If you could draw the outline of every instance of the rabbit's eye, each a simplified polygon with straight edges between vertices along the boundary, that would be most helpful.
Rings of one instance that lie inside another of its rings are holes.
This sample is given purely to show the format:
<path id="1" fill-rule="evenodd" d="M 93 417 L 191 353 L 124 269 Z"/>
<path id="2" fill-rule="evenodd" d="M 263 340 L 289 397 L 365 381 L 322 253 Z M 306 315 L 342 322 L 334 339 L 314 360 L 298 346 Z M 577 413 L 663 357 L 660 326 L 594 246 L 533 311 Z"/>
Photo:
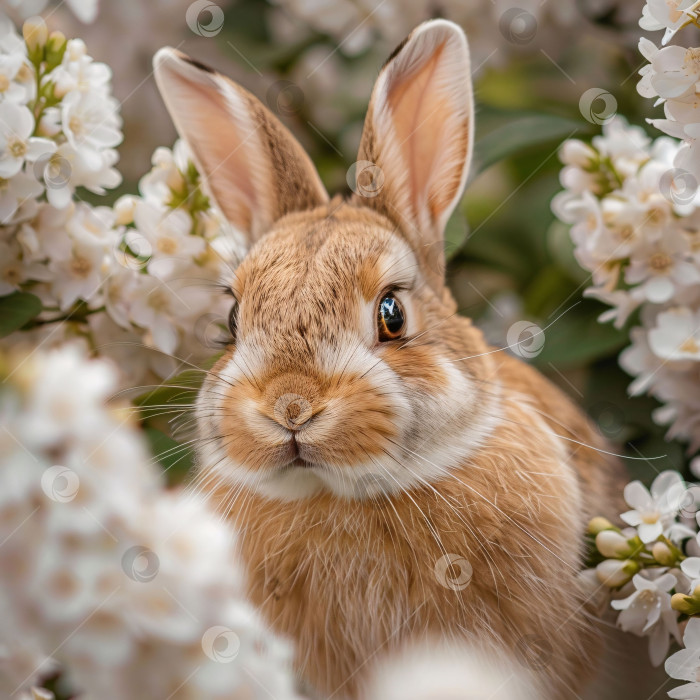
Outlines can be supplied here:
<path id="1" fill-rule="evenodd" d="M 389 293 L 382 297 L 379 303 L 378 312 L 378 332 L 379 340 L 383 342 L 400 338 L 405 325 L 405 320 L 403 308 L 399 302 L 393 294 Z"/>
<path id="2" fill-rule="evenodd" d="M 228 322 L 228 327 L 234 341 L 236 339 L 238 320 L 238 303 L 234 303 L 229 313 Z"/>

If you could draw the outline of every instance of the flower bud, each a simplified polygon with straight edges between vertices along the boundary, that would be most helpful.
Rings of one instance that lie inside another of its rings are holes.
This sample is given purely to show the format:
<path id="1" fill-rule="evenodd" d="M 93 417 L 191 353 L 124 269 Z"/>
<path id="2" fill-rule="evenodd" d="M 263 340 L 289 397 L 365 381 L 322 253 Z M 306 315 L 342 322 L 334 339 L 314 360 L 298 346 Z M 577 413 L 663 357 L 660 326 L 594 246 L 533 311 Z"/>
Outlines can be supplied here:
<path id="1" fill-rule="evenodd" d="M 656 542 L 652 548 L 652 555 L 656 561 L 664 566 L 670 566 L 674 565 L 676 561 L 676 557 L 666 543 L 662 542 Z"/>
<path id="2" fill-rule="evenodd" d="M 29 19 L 24 22 L 22 30 L 24 39 L 28 50 L 28 55 L 31 61 L 36 64 L 42 60 L 44 48 L 48 38 L 48 29 L 46 24 L 42 18 L 37 16 Z"/>
<path id="3" fill-rule="evenodd" d="M 630 560 L 624 560 L 608 559 L 597 565 L 596 572 L 599 581 L 603 584 L 611 588 L 619 588 L 629 581 L 640 570 L 640 566 L 637 562 Z"/>
<path id="4" fill-rule="evenodd" d="M 131 195 L 124 195 L 116 201 L 113 208 L 116 215 L 116 225 L 127 225 L 133 223 L 136 202 L 136 198 Z"/>
<path id="5" fill-rule="evenodd" d="M 682 593 L 675 593 L 671 599 L 671 607 L 675 610 L 687 615 L 691 616 L 700 614 L 700 586 L 697 586 L 690 596 Z"/>
<path id="6" fill-rule="evenodd" d="M 46 46 L 46 59 L 49 69 L 52 69 L 61 64 L 67 45 L 67 41 L 65 35 L 59 31 L 54 31 L 49 36 Z"/>
<path id="7" fill-rule="evenodd" d="M 603 517 L 595 517 L 588 523 L 588 533 L 592 535 L 596 535 L 600 532 L 606 530 L 614 530 L 616 529 L 609 520 Z"/>
<path id="8" fill-rule="evenodd" d="M 597 157 L 596 151 L 582 141 L 575 139 L 571 139 L 564 142 L 560 152 L 561 159 L 564 163 L 584 168 L 590 165 L 593 160 Z"/>
<path id="9" fill-rule="evenodd" d="M 619 533 L 613 530 L 602 530 L 596 536 L 595 542 L 598 550 L 602 555 L 608 558 L 614 558 L 627 557 L 631 553 L 631 549 L 625 537 Z"/>

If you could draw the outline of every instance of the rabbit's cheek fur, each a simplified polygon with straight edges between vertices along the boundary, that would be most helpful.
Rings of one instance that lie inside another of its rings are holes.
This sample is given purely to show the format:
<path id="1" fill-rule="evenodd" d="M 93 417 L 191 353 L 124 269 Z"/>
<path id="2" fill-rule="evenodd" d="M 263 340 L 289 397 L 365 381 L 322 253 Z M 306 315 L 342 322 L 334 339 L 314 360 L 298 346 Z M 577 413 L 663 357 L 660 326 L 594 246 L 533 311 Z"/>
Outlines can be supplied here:
<path id="1" fill-rule="evenodd" d="M 378 492 L 391 493 L 437 480 L 475 452 L 497 423 L 496 399 L 481 400 L 472 380 L 428 347 L 376 353 L 355 343 L 343 343 L 340 350 L 322 342 L 316 352 L 318 371 L 294 372 L 284 368 L 264 381 L 262 393 L 250 372 L 256 369 L 244 345 L 214 369 L 225 380 L 214 391 L 205 385 L 200 397 L 198 413 L 204 445 L 199 457 L 214 479 L 232 486 L 247 486 L 268 497 L 290 500 L 307 497 L 323 489 L 347 498 L 370 497 Z M 290 432 L 273 418 L 290 401 L 318 409 L 312 420 L 294 433 L 299 457 L 316 466 L 294 466 L 291 462 Z M 330 368 L 343 368 L 342 373 L 324 374 Z M 416 364 L 425 367 L 417 373 Z"/>

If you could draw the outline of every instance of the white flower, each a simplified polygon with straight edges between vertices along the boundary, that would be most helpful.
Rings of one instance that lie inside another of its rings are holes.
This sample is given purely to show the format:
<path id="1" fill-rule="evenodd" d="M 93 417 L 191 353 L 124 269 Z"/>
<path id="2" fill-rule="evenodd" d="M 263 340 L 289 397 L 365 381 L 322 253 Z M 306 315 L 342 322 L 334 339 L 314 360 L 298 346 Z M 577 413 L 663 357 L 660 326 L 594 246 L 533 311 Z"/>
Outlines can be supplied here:
<path id="1" fill-rule="evenodd" d="M 668 470 L 659 474 L 654 480 L 649 491 L 639 480 L 628 483 L 624 490 L 625 501 L 632 509 L 620 515 L 623 521 L 636 528 L 643 543 L 651 543 L 663 534 L 672 539 L 684 536 L 693 536 L 693 532 L 675 521 L 678 512 L 682 506 L 687 486 L 677 471 Z"/>
<path id="2" fill-rule="evenodd" d="M 120 124 L 116 112 L 117 107 L 113 98 L 89 92 L 84 93 L 75 91 L 66 95 L 62 101 L 61 112 L 63 131 L 71 146 L 81 155 L 90 170 L 100 170 L 104 165 L 102 151 L 116 146 L 122 141 L 122 135 L 119 129 Z"/>
<path id="3" fill-rule="evenodd" d="M 133 322 L 149 331 L 155 347 L 167 354 L 174 354 L 179 337 L 175 320 L 180 309 L 174 290 L 165 283 L 149 276 L 140 276 L 130 292 L 130 317 Z"/>
<path id="4" fill-rule="evenodd" d="M 29 90 L 16 79 L 20 70 L 25 64 L 25 56 L 21 53 L 12 53 L 8 54 L 0 55 L 0 97 L 4 100 L 20 104 L 25 104 L 29 96 Z"/>
<path id="5" fill-rule="evenodd" d="M 694 617 L 688 620 L 683 636 L 683 643 L 685 647 L 668 658 L 665 663 L 665 671 L 670 677 L 680 680 L 685 680 L 690 682 L 668 692 L 669 697 L 681 700 L 694 700 L 700 698 L 700 618 Z"/>
<path id="6" fill-rule="evenodd" d="M 48 267 L 53 274 L 52 291 L 58 301 L 62 311 L 66 311 L 79 299 L 92 301 L 100 289 L 104 279 L 105 247 L 99 243 L 91 243 L 81 240 L 74 240 L 69 258 L 53 260 Z"/>
<path id="7" fill-rule="evenodd" d="M 34 129 L 34 118 L 29 108 L 7 101 L 0 103 L 0 177 L 8 178 L 17 174 L 25 162 L 34 162 L 43 155 L 55 151 L 56 145 L 52 140 L 31 136 Z"/>
<path id="8" fill-rule="evenodd" d="M 640 27 L 648 31 L 656 31 L 662 29 L 666 29 L 663 41 L 665 45 L 675 33 L 697 16 L 697 11 L 700 4 L 697 0 L 647 0 L 642 12 L 642 17 L 639 22 Z"/>
<path id="9" fill-rule="evenodd" d="M 637 245 L 630 256 L 630 261 L 625 273 L 625 280 L 630 284 L 640 284 L 647 299 L 655 303 L 664 303 L 670 301 L 680 286 L 687 286 L 700 283 L 700 268 L 689 261 L 690 245 L 688 240 L 678 231 L 669 230 L 660 240 Z"/>
<path id="10" fill-rule="evenodd" d="M 700 49 L 671 46 L 658 49 L 648 40 L 643 37 L 640 41 L 640 52 L 651 62 L 643 70 L 643 79 L 638 86 L 639 93 L 646 97 L 679 98 L 695 92 L 695 85 L 700 79 Z"/>
<path id="11" fill-rule="evenodd" d="M 83 41 L 79 39 L 73 39 L 68 41 L 62 64 L 51 73 L 51 79 L 55 85 L 54 93 L 58 97 L 62 97 L 73 91 L 90 92 L 108 95 L 112 72 L 106 64 L 94 61 L 87 53 L 86 47 Z"/>
<path id="12" fill-rule="evenodd" d="M 163 210 L 145 201 L 136 203 L 134 211 L 134 222 L 137 229 L 151 245 L 152 257 L 148 264 L 148 271 L 159 277 L 171 274 L 177 267 L 178 263 L 189 262 L 205 251 L 205 239 L 191 234 L 193 223 L 188 213 L 182 209 L 171 209 Z"/>
<path id="13" fill-rule="evenodd" d="M 0 177 L 0 224 L 10 224 L 20 208 L 24 205 L 31 202 L 42 193 L 43 188 L 39 182 L 31 175 L 20 171 L 10 178 L 6 178 Z"/>
<path id="14" fill-rule="evenodd" d="M 611 606 L 620 612 L 616 623 L 623 631 L 630 632 L 638 636 L 649 636 L 649 654 L 652 665 L 659 666 L 664 660 L 669 650 L 671 637 L 675 637 L 680 643 L 680 637 L 677 621 L 678 613 L 670 607 L 671 596 L 668 592 L 676 586 L 676 577 L 670 573 L 666 573 L 653 580 L 646 578 L 640 574 L 634 575 L 632 582 L 636 590 L 628 598 L 611 601 Z"/>
<path id="15" fill-rule="evenodd" d="M 16 243 L 7 243 L 0 240 L 0 297 L 20 289 L 20 285 L 27 280 L 49 280 L 50 276 L 44 266 L 34 263 L 25 263 L 22 259 L 20 246 Z"/>
<path id="16" fill-rule="evenodd" d="M 700 361 L 700 310 L 694 312 L 686 307 L 676 307 L 658 314 L 656 321 L 656 326 L 649 331 L 649 346 L 656 355 L 662 359 L 675 361 L 686 360 Z"/>

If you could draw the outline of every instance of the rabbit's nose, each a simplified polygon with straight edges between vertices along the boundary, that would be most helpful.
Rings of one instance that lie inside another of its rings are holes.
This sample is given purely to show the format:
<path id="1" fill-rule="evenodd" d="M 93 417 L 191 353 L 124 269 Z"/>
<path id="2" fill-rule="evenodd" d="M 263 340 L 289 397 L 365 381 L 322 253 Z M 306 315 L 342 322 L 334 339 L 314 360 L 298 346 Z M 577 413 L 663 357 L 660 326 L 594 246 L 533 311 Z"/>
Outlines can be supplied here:
<path id="1" fill-rule="evenodd" d="M 298 430 L 306 424 L 313 415 L 313 410 L 310 402 L 300 395 L 292 393 L 288 393 L 279 397 L 274 406 L 273 414 L 276 421 L 285 427 L 291 430 Z"/>
<path id="2" fill-rule="evenodd" d="M 318 383 L 310 377 L 300 374 L 283 374 L 269 382 L 264 393 L 264 401 L 268 415 L 285 428 L 295 431 L 300 429 L 306 425 L 317 411 L 319 394 Z"/>

